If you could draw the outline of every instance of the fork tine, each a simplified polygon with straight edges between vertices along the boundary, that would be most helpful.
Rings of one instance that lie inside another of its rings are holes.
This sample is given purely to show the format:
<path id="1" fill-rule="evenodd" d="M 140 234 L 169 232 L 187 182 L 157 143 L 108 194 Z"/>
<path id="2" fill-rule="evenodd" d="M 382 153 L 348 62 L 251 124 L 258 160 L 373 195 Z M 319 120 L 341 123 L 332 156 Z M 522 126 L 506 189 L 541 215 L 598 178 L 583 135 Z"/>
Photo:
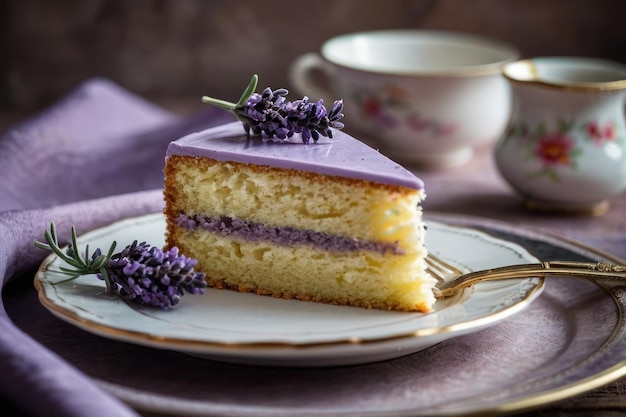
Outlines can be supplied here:
<path id="1" fill-rule="evenodd" d="M 463 274 L 463 272 L 454 266 L 446 262 L 432 253 L 428 253 L 425 259 L 427 265 L 427 269 L 429 273 L 439 281 L 444 281 L 450 278 L 452 274 L 455 277 L 459 275 Z"/>
<path id="2" fill-rule="evenodd" d="M 448 263 L 442 259 L 431 253 L 430 253 L 426 256 L 429 258 L 434 262 L 432 263 L 436 263 L 443 269 L 445 269 L 455 274 L 463 274 L 464 272 L 453 265 L 452 265 Z"/>
<path id="3" fill-rule="evenodd" d="M 440 266 L 434 261 L 432 259 L 429 254 L 425 259 L 426 264 L 427 266 L 426 271 L 432 276 L 440 282 L 444 281 L 446 277 L 446 275 L 445 271 L 441 270 Z"/>

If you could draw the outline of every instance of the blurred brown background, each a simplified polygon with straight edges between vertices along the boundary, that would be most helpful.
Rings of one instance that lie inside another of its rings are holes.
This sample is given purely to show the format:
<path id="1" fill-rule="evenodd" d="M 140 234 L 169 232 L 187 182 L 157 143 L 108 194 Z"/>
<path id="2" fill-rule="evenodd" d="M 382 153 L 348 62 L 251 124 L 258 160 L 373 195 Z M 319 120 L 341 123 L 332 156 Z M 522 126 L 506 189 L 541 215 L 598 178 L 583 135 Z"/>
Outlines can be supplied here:
<path id="1" fill-rule="evenodd" d="M 543 55 L 582 55 L 608 58 L 626 62 L 626 1 L 620 0 L 305 0 L 0 0 L 0 113 L 14 112 L 27 113 L 38 109 L 63 95 L 85 79 L 95 76 L 107 77 L 133 92 L 162 103 L 186 103 L 190 110 L 200 105 L 199 96 L 206 94 L 236 101 L 254 71 L 260 75 L 260 88 L 287 86 L 287 67 L 299 54 L 318 50 L 324 39 L 338 34 L 369 29 L 414 28 L 462 31 L 498 38 L 516 45 L 525 57 Z"/>

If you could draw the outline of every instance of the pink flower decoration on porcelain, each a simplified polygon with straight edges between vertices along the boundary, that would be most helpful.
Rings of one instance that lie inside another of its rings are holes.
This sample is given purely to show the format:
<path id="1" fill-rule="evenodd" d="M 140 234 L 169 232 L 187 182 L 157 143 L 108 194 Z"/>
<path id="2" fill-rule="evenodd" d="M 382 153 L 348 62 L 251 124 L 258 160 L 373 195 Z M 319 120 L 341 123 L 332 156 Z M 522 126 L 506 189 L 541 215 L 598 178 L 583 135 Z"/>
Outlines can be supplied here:
<path id="1" fill-rule="evenodd" d="M 380 126 L 386 128 L 391 128 L 395 127 L 397 123 L 390 115 L 385 112 L 384 105 L 378 98 L 369 96 L 365 97 L 361 104 L 362 114 L 367 118 L 373 120 Z"/>
<path id="2" fill-rule="evenodd" d="M 439 135 L 444 136 L 450 135 L 456 132 L 457 128 L 456 124 L 450 123 L 443 123 L 438 126 L 438 131 Z"/>
<path id="3" fill-rule="evenodd" d="M 407 118 L 407 123 L 410 128 L 415 131 L 420 132 L 425 131 L 431 128 L 432 123 L 428 120 L 423 119 L 421 118 L 417 115 L 412 115 Z"/>
<path id="4" fill-rule="evenodd" d="M 572 164 L 571 154 L 574 147 L 573 140 L 560 132 L 553 132 L 539 138 L 534 152 L 535 156 L 543 162 L 544 167 L 551 167 L 561 165 L 568 166 Z"/>
<path id="5" fill-rule="evenodd" d="M 426 134 L 434 138 L 438 138 L 452 135 L 457 131 L 458 127 L 456 124 L 444 121 L 440 121 L 433 118 L 424 117 L 417 112 L 410 101 L 410 94 L 403 88 L 391 85 L 387 85 L 380 89 L 373 91 L 363 91 L 359 92 L 355 95 L 357 100 L 359 101 L 360 113 L 363 118 L 374 122 L 378 128 L 392 129 L 398 127 L 406 126 L 413 131 L 422 134 Z"/>
<path id="6" fill-rule="evenodd" d="M 615 140 L 615 129 L 613 123 L 608 120 L 602 127 L 598 122 L 594 121 L 587 124 L 585 130 L 586 132 L 596 145 L 601 145 L 603 142 Z"/>
<path id="7" fill-rule="evenodd" d="M 424 119 L 417 114 L 413 114 L 406 118 L 407 125 L 414 131 L 419 132 L 428 132 L 437 137 L 448 136 L 456 132 L 457 126 L 452 123 L 442 122 L 432 119 Z"/>
<path id="8" fill-rule="evenodd" d="M 371 97 L 367 97 L 362 103 L 362 109 L 364 114 L 369 117 L 374 117 L 382 112 L 382 107 L 383 107 L 381 102 L 375 98 Z"/>

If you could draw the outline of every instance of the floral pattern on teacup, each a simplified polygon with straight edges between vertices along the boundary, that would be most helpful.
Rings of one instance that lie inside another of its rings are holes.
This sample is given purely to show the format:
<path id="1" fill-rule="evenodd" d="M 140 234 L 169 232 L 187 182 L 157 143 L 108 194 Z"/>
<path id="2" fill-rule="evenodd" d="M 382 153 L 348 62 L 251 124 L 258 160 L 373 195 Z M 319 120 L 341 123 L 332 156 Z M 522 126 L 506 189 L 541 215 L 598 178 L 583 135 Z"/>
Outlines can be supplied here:
<path id="1" fill-rule="evenodd" d="M 578 132 L 582 132 L 581 139 L 592 142 L 595 146 L 603 146 L 610 142 L 617 142 L 621 140 L 617 137 L 614 122 L 610 120 L 602 122 L 596 121 L 590 121 L 578 125 L 574 122 L 558 119 L 556 123 L 556 129 L 548 130 L 546 123 L 538 123 L 533 129 L 525 123 L 512 124 L 507 133 L 505 139 L 519 139 L 525 150 L 525 159 L 540 162 L 541 168 L 528 173 L 529 178 L 547 177 L 556 182 L 560 182 L 559 169 L 577 169 L 577 159 L 582 155 L 583 150 L 576 142 Z"/>
<path id="2" fill-rule="evenodd" d="M 546 176 L 555 181 L 560 181 L 557 172 L 557 167 L 566 167 L 576 169 L 576 160 L 582 152 L 579 148 L 575 146 L 575 142 L 573 138 L 559 131 L 544 134 L 538 137 L 532 150 L 533 157 L 541 162 L 542 168 L 530 174 L 531 177 Z"/>
<path id="3" fill-rule="evenodd" d="M 620 141 L 616 136 L 616 131 L 614 122 L 609 120 L 601 124 L 595 120 L 584 125 L 583 128 L 589 139 L 591 139 L 595 144 L 600 145 L 607 142 L 614 141 Z"/>
<path id="4" fill-rule="evenodd" d="M 392 85 L 387 85 L 377 90 L 359 90 L 354 95 L 362 118 L 373 122 L 376 128 L 383 129 L 392 129 L 404 126 L 415 132 L 426 134 L 435 137 L 444 137 L 454 134 L 458 128 L 456 124 L 425 117 L 417 110 L 413 108 L 410 99 L 410 94 L 402 88 Z"/>

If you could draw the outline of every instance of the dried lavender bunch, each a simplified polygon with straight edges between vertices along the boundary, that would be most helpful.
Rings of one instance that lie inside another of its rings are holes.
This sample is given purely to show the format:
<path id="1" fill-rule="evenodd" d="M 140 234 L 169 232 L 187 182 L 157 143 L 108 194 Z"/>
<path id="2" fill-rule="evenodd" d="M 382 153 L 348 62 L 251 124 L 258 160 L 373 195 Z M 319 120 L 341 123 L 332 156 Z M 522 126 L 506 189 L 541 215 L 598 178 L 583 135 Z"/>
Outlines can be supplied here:
<path id="1" fill-rule="evenodd" d="M 321 136 L 332 138 L 332 128 L 341 129 L 345 126 L 339 120 L 343 118 L 343 103 L 341 99 L 334 102 L 330 112 L 327 111 L 321 99 L 316 102 L 310 102 L 306 96 L 299 100 L 289 102 L 286 97 L 289 91 L 283 88 L 273 90 L 268 87 L 260 94 L 254 92 L 258 83 L 258 76 L 255 74 L 237 103 L 233 103 L 205 96 L 201 98 L 203 102 L 217 106 L 231 112 L 244 124 L 244 128 L 247 134 L 262 135 L 271 139 L 285 140 L 297 133 L 302 135 L 302 141 L 307 145 L 312 138 L 315 143 Z"/>
<path id="2" fill-rule="evenodd" d="M 176 247 L 166 251 L 143 242 L 139 244 L 135 241 L 118 253 L 114 254 L 116 242 L 112 243 L 105 256 L 99 248 L 89 257 L 89 248 L 87 244 L 83 257 L 77 250 L 77 240 L 74 225 L 71 230 L 71 242 L 66 251 L 62 250 L 58 242 L 55 226 L 52 222 L 49 230 L 44 233 L 46 243 L 35 240 L 34 245 L 39 248 L 52 251 L 72 268 L 60 267 L 59 272 L 68 275 L 68 279 L 57 282 L 59 284 L 87 274 L 96 274 L 98 278 L 104 280 L 109 294 L 116 294 L 127 300 L 148 306 L 166 309 L 174 307 L 185 293 L 202 294 L 206 283 L 204 279 L 205 273 L 193 272 L 198 260 L 181 255 Z"/>
<path id="3" fill-rule="evenodd" d="M 206 283 L 204 279 L 205 273 L 193 272 L 198 260 L 181 255 L 175 246 L 166 252 L 145 242 L 139 244 L 135 241 L 120 252 L 111 257 L 106 268 L 111 284 L 117 287 L 118 293 L 121 297 L 141 304 L 164 309 L 168 309 L 176 305 L 185 292 L 193 294 L 202 294 Z M 106 279 L 102 275 L 98 274 L 99 279 Z"/>

